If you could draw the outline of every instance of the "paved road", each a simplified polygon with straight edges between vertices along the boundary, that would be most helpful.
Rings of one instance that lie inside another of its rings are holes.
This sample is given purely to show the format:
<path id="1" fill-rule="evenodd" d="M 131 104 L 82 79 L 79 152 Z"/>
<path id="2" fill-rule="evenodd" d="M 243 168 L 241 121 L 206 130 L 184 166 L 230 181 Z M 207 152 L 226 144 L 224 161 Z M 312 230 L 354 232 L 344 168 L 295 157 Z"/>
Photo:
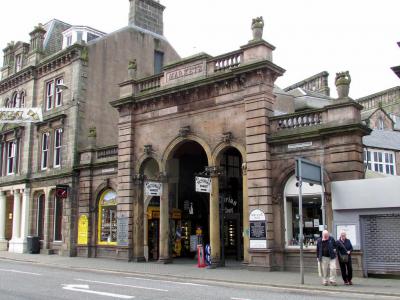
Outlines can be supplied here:
<path id="1" fill-rule="evenodd" d="M 286 300 L 299 299 L 396 299 L 392 297 L 381 297 L 355 294 L 351 295 L 339 292 L 345 287 L 338 287 L 338 291 L 321 293 L 317 290 L 311 291 L 294 289 L 290 290 L 279 288 L 268 288 L 246 285 L 200 281 L 178 281 L 167 278 L 144 276 L 131 276 L 121 273 L 85 271 L 79 271 L 62 268 L 43 266 L 31 263 L 23 263 L 4 260 L 0 260 L 0 299 L 75 299 L 159 299 L 180 299 L 184 300 L 199 299 L 253 300 L 272 299 L 282 299 Z"/>

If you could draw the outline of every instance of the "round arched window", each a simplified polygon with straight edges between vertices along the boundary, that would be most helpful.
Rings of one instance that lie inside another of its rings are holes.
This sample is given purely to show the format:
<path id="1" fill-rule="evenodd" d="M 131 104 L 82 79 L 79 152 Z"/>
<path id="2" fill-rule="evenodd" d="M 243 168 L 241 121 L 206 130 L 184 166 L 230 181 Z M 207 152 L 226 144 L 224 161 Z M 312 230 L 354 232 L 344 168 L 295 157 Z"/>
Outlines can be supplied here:
<path id="1" fill-rule="evenodd" d="M 108 189 L 103 192 L 99 200 L 98 231 L 98 243 L 108 245 L 117 245 L 117 195 L 115 191 Z"/>

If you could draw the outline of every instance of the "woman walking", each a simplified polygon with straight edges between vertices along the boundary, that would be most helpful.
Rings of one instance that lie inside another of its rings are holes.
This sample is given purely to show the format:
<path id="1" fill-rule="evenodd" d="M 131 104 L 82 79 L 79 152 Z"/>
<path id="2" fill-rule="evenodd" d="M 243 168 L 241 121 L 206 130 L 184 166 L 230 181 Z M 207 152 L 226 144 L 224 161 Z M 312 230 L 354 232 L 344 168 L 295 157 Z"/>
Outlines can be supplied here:
<path id="1" fill-rule="evenodd" d="M 352 285 L 352 267 L 351 254 L 353 250 L 353 248 L 350 240 L 346 238 L 346 232 L 341 232 L 340 237 L 337 241 L 337 245 L 339 262 L 340 267 L 343 280 L 345 285 Z"/>

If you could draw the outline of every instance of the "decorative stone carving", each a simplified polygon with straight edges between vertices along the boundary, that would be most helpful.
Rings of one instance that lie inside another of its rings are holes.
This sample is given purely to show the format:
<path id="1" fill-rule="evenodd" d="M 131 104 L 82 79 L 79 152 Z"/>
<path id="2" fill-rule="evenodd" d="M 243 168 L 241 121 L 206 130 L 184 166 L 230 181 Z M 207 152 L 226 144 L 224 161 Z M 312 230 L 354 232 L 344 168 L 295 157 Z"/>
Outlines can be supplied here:
<path id="1" fill-rule="evenodd" d="M 217 177 L 221 175 L 222 175 L 223 171 L 221 167 L 217 166 L 206 166 L 205 169 L 205 173 L 209 175 L 211 177 Z"/>
<path id="2" fill-rule="evenodd" d="M 349 89 L 351 81 L 351 77 L 350 76 L 349 71 L 344 71 L 346 72 L 342 72 L 336 73 L 335 83 L 337 90 L 338 95 L 338 99 L 349 98 L 348 96 L 349 94 Z"/>
<path id="3" fill-rule="evenodd" d="M 153 150 L 152 145 L 150 144 L 146 144 L 148 145 L 144 145 L 144 154 L 148 156 L 150 156 L 152 154 Z"/>
<path id="4" fill-rule="evenodd" d="M 96 138 L 97 136 L 96 127 L 90 127 L 89 130 L 88 137 L 91 138 Z"/>
<path id="5" fill-rule="evenodd" d="M 143 174 L 139 173 L 132 175 L 133 182 L 135 185 L 139 185 L 143 184 L 146 178 L 147 177 Z"/>
<path id="6" fill-rule="evenodd" d="M 247 162 L 243 162 L 241 168 L 242 166 L 242 175 L 247 175 Z"/>
<path id="7" fill-rule="evenodd" d="M 128 75 L 130 79 L 136 79 L 137 73 L 137 63 L 136 59 L 132 59 L 134 60 L 130 60 L 128 64 Z"/>
<path id="8" fill-rule="evenodd" d="M 179 136 L 182 137 L 187 137 L 189 135 L 190 131 L 190 126 L 183 126 L 185 127 L 181 127 L 179 130 Z"/>
<path id="9" fill-rule="evenodd" d="M 253 36 L 253 40 L 261 40 L 263 35 L 264 22 L 262 16 L 255 18 L 252 21 L 251 30 L 252 28 Z"/>
<path id="10" fill-rule="evenodd" d="M 233 134 L 230 132 L 225 132 L 224 134 L 223 132 L 222 139 L 221 137 L 222 142 L 226 143 L 230 143 L 233 139 Z"/>

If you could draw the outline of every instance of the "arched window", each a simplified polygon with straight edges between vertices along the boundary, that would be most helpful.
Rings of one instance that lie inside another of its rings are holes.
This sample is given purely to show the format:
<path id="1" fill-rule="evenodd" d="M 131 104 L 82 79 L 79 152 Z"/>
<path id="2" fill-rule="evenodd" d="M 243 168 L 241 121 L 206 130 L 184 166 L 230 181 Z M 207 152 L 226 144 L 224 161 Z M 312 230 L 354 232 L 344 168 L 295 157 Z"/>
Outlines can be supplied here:
<path id="1" fill-rule="evenodd" d="M 14 108 L 17 107 L 18 101 L 18 94 L 19 93 L 15 92 L 12 97 L 11 100 L 10 104 L 10 108 Z"/>
<path id="2" fill-rule="evenodd" d="M 98 228 L 98 244 L 109 245 L 117 245 L 117 196 L 116 192 L 110 189 L 106 189 L 102 194 L 99 200 L 99 205 Z"/>
<path id="3" fill-rule="evenodd" d="M 19 107 L 22 108 L 26 107 L 25 106 L 25 93 L 23 90 L 20 94 L 19 100 L 20 99 L 19 103 Z"/>
<path id="4" fill-rule="evenodd" d="M 303 217 L 304 245 L 312 247 L 316 245 L 316 240 L 320 235 L 320 225 L 322 225 L 322 218 L 321 201 L 322 189 L 320 185 L 313 184 L 313 185 L 303 181 L 302 187 Z M 292 176 L 288 180 L 285 186 L 284 192 L 285 198 L 284 202 L 285 218 L 285 234 L 286 232 L 285 241 L 286 247 L 299 247 L 299 190 L 296 184 L 297 182 L 296 177 Z"/>
<path id="5" fill-rule="evenodd" d="M 8 98 L 7 97 L 4 103 L 4 107 L 9 108 L 10 106 L 10 99 Z"/>

